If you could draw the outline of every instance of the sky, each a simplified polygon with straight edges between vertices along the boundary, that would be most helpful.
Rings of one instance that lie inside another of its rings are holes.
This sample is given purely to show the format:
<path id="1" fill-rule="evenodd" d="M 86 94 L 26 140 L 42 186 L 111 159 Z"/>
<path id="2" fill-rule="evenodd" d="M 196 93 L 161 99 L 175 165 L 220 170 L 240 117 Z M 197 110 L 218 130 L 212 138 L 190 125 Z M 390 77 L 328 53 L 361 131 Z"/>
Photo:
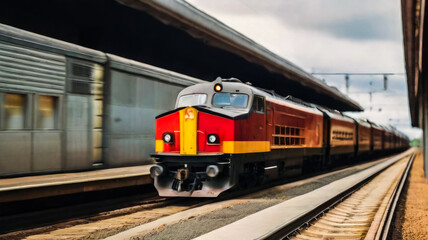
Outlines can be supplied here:
<path id="1" fill-rule="evenodd" d="M 361 113 L 345 113 L 355 117 L 366 118 L 381 124 L 391 124 L 411 138 L 417 138 L 421 136 L 421 129 L 411 128 L 407 94 L 407 90 L 403 49 L 400 4 L 400 0 L 263 0 L 218 0 L 214 1 L 202 0 L 186 0 L 191 4 L 250 38 L 280 56 L 292 62 L 317 77 L 325 81 L 328 85 L 336 87 L 363 106 L 365 111 Z M 315 73 L 378 73 L 382 75 L 349 75 L 349 89 L 346 88 L 344 75 L 319 75 Z M 385 91 L 383 85 L 384 73 L 394 73 L 387 76 L 388 85 Z"/>

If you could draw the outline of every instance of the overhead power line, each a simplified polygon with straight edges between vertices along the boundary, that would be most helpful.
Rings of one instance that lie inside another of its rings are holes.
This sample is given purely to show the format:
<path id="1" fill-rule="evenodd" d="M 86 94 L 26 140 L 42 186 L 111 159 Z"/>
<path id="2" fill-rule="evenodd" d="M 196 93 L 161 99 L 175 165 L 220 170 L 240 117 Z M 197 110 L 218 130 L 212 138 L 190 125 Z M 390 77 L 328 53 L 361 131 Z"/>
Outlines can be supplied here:
<path id="1" fill-rule="evenodd" d="M 346 89 L 346 93 L 349 94 L 350 80 L 350 76 L 383 76 L 383 89 L 381 90 L 377 90 L 373 89 L 373 80 L 370 80 L 370 88 L 368 92 L 368 93 L 370 97 L 370 105 L 372 105 L 372 94 L 378 92 L 382 91 L 386 91 L 388 87 L 388 76 L 397 75 L 403 75 L 406 73 L 402 73 L 384 72 L 385 73 L 377 72 L 357 73 L 336 72 L 322 73 L 315 73 L 315 72 L 311 74 L 314 75 L 320 75 L 324 76 L 329 75 L 343 75 L 344 77 Z M 370 110 L 372 110 L 372 106 L 370 106 Z"/>

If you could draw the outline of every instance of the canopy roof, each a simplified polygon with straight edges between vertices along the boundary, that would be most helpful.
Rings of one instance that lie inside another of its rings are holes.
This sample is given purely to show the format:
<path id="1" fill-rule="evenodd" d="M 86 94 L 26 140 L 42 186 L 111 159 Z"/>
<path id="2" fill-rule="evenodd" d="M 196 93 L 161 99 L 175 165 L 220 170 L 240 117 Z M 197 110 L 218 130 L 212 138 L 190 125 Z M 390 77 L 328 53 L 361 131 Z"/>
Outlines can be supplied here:
<path id="1" fill-rule="evenodd" d="M 325 97 L 336 102 L 329 106 L 340 110 L 355 111 L 363 111 L 362 107 L 357 103 L 336 89 L 329 86 L 292 63 L 270 51 L 252 40 L 188 3 L 182 0 L 173 1 L 165 0 L 150 1 L 138 0 L 117 0 L 128 6 L 133 7 L 148 12 L 167 24 L 169 24 L 184 30 L 196 38 L 202 39 L 207 44 L 224 49 L 240 56 L 251 62 L 261 65 L 270 71 L 281 74 L 289 80 L 297 82 L 303 86 L 314 90 Z"/>

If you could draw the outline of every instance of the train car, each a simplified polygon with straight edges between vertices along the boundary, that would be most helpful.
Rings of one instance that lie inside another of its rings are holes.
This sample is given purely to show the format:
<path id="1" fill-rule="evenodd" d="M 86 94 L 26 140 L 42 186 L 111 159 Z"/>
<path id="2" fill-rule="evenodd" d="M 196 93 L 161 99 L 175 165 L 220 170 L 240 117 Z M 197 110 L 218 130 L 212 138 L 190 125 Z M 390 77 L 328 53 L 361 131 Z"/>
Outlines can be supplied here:
<path id="1" fill-rule="evenodd" d="M 358 138 L 357 144 L 356 155 L 359 156 L 367 155 L 370 151 L 371 141 L 371 127 L 370 123 L 364 120 L 360 119 L 356 119 L 355 122 L 356 122 L 357 130 L 357 140 Z"/>
<path id="2" fill-rule="evenodd" d="M 392 127 L 386 126 L 382 126 L 382 127 L 384 130 L 384 134 L 383 138 L 384 144 L 384 149 L 385 151 L 394 149 L 394 139 L 395 131 Z"/>
<path id="3" fill-rule="evenodd" d="M 322 166 L 325 152 L 324 131 L 323 113 L 313 105 L 289 96 L 284 98 L 267 95 L 266 97 L 266 126 L 268 130 L 267 135 L 270 142 L 270 149 L 269 154 L 274 161 L 271 165 L 278 166 L 270 169 L 278 174 L 272 174 L 276 177 L 278 175 L 294 176 L 302 174 L 303 171 L 311 171 Z M 286 160 L 282 156 L 287 156 Z"/>
<path id="4" fill-rule="evenodd" d="M 370 121 L 367 121 L 370 123 L 371 127 L 371 145 L 370 150 L 372 154 L 380 153 L 384 148 L 384 141 L 383 143 L 384 137 L 384 129 L 378 125 Z"/>
<path id="5" fill-rule="evenodd" d="M 327 151 L 327 157 L 326 155 L 327 165 L 334 164 L 341 160 L 345 159 L 349 159 L 354 157 L 357 143 L 356 136 L 356 125 L 353 119 L 349 117 L 342 115 L 340 112 L 332 110 L 323 110 L 327 124 L 326 123 L 325 135 L 327 139 L 327 145 L 326 143 Z"/>
<path id="6" fill-rule="evenodd" d="M 394 127 L 394 140 L 393 149 L 401 149 L 401 137 L 402 137 L 400 132 L 396 129 Z"/>
<path id="7" fill-rule="evenodd" d="M 154 150 L 154 117 L 164 111 L 173 108 L 177 94 L 184 88 L 204 81 L 187 76 L 91 49 L 86 48 L 0 24 L 0 177 L 6 176 L 87 170 L 102 168 L 126 166 L 151 163 L 150 153 Z"/>
<path id="8" fill-rule="evenodd" d="M 256 88 L 235 79 L 218 79 L 213 82 L 194 85 L 185 89 L 179 93 L 174 109 L 156 117 L 156 152 L 152 155 L 158 164 L 149 169 L 160 196 L 175 197 L 216 197 L 221 193 L 237 185 L 246 186 L 259 181 L 299 175 L 308 170 L 317 170 L 345 162 L 352 157 L 372 152 L 381 153 L 384 147 L 385 134 L 394 135 L 392 131 L 366 121 L 357 121 L 336 111 L 327 109 L 289 97 L 281 97 L 270 91 Z M 386 149 L 390 152 L 395 149 Z"/>
<path id="9" fill-rule="evenodd" d="M 397 151 L 401 151 L 405 149 L 409 148 L 409 141 L 408 137 L 396 129 L 394 129 L 394 135 L 395 143 L 393 149 Z"/>
<path id="10" fill-rule="evenodd" d="M 106 89 L 104 93 L 105 102 L 103 119 L 105 124 L 103 143 L 104 147 L 103 164 L 109 167 L 116 167 L 149 164 L 153 163 L 150 154 L 155 150 L 155 117 L 160 114 L 173 108 L 178 94 L 184 88 L 204 81 L 184 75 L 110 54 L 106 54 L 108 60 L 106 64 L 108 70 L 105 85 Z"/>
<path id="11" fill-rule="evenodd" d="M 401 137 L 400 140 L 401 138 L 400 143 L 400 147 L 402 150 L 406 149 L 410 147 L 410 141 L 408 137 L 402 133 L 400 133 Z"/>
<path id="12" fill-rule="evenodd" d="M 301 174 L 305 160 L 312 160 L 316 164 L 320 164 L 324 153 L 323 142 L 323 113 L 313 106 L 300 104 L 290 100 L 281 98 L 243 83 L 235 79 L 223 80 L 218 78 L 215 82 L 196 85 L 183 90 L 179 95 L 177 100 L 176 109 L 158 116 L 156 120 L 156 152 L 153 156 L 159 164 L 151 168 L 152 175 L 155 179 L 155 185 L 161 196 L 182 196 L 215 197 L 222 192 L 234 186 L 238 183 L 247 183 L 264 178 L 274 179 L 282 175 L 296 175 Z M 289 156 L 285 160 L 284 155 Z"/>

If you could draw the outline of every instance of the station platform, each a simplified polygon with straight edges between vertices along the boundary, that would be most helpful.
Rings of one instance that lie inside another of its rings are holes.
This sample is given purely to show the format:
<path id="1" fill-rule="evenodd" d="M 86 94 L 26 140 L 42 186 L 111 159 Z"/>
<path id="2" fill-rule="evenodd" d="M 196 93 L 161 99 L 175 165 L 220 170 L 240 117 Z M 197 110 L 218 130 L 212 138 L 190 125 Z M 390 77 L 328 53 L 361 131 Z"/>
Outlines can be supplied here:
<path id="1" fill-rule="evenodd" d="M 42 175 L 0 179 L 0 203 L 34 199 L 39 198 L 95 191 L 134 186 L 153 183 L 150 175 L 149 170 L 152 165 L 144 165 L 138 166 L 117 168 L 105 169 L 81 172 L 68 173 L 50 174 Z"/>

